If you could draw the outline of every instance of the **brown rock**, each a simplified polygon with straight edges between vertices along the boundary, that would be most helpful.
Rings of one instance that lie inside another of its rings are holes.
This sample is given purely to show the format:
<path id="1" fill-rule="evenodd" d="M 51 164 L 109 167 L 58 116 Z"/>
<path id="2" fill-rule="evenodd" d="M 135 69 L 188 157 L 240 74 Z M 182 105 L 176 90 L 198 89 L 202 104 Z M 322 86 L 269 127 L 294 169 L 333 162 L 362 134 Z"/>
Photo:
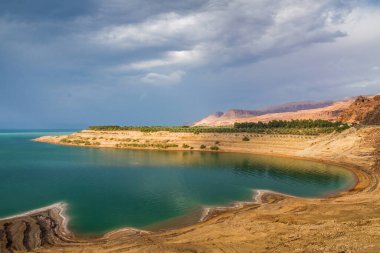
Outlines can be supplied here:
<path id="1" fill-rule="evenodd" d="M 369 125 L 380 124 L 380 95 L 375 95 L 377 96 L 369 97 L 359 96 L 350 106 L 350 107 L 343 111 L 337 119 L 344 122 L 359 123 Z"/>

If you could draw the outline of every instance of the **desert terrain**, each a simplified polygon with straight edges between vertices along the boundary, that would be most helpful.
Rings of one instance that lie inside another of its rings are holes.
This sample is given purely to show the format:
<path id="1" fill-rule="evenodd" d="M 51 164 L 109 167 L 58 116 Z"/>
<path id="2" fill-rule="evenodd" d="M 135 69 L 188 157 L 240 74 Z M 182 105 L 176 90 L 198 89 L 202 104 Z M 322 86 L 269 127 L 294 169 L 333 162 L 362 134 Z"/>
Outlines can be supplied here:
<path id="1" fill-rule="evenodd" d="M 85 130 L 65 136 L 46 136 L 34 140 L 59 145 L 73 145 L 85 148 L 127 148 L 176 150 L 224 152 L 236 152 L 280 156 L 319 161 L 339 165 L 352 171 L 357 176 L 357 183 L 355 187 L 336 196 L 314 199 L 299 198 L 271 192 L 262 192 L 255 203 L 248 203 L 210 211 L 204 219 L 192 225 L 173 229 L 152 232 L 127 228 L 111 232 L 96 238 L 84 238 L 67 230 L 66 224 L 71 221 L 65 215 L 65 206 L 59 204 L 24 214 L 0 220 L 0 252 L 191 252 L 380 252 L 380 126 L 360 124 L 343 131 L 317 135 L 294 135 L 242 133 L 191 133 L 120 131 L 103 131 Z M 357 105 L 351 103 L 342 117 L 357 121 L 376 118 L 378 107 L 369 102 L 360 98 Z M 366 116 L 360 116 L 362 108 L 366 108 L 369 103 L 374 109 Z M 210 146 L 217 146 L 218 150 L 211 150 Z M 248 141 L 242 138 L 248 137 Z"/>
<path id="2" fill-rule="evenodd" d="M 364 120 L 368 122 L 374 121 L 376 117 L 379 118 L 379 107 L 380 95 L 373 95 L 371 96 L 360 96 L 356 98 L 348 98 L 341 100 L 330 102 L 315 102 L 309 101 L 294 103 L 290 103 L 259 110 L 240 110 L 232 109 L 225 112 L 219 112 L 208 116 L 194 123 L 193 126 L 223 126 L 232 125 L 236 122 L 268 122 L 274 120 L 315 119 L 319 119 L 331 121 L 360 122 Z M 368 112 L 373 112 L 371 116 L 367 116 Z"/>

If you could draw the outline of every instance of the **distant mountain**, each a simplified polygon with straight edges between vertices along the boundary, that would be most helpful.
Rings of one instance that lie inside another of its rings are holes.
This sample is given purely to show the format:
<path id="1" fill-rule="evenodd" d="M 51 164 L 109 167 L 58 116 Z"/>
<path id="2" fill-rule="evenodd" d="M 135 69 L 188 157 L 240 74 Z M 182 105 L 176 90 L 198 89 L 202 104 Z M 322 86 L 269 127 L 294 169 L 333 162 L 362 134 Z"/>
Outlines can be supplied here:
<path id="1" fill-rule="evenodd" d="M 280 105 L 275 106 L 271 106 L 261 109 L 257 110 L 264 113 L 263 114 L 273 113 L 292 112 L 303 110 L 313 109 L 326 107 L 331 105 L 335 102 L 331 101 L 303 101 L 299 102 L 293 102 L 287 103 Z"/>
<path id="2" fill-rule="evenodd" d="M 331 101 L 304 101 L 300 102 L 292 102 L 280 105 L 272 106 L 267 107 L 255 110 L 231 109 L 225 112 L 218 112 L 210 115 L 206 118 L 209 121 L 220 119 L 229 119 L 238 118 L 251 117 L 263 115 L 271 113 L 292 112 L 302 110 L 319 108 L 328 106 L 334 103 Z"/>
<path id="3" fill-rule="evenodd" d="M 252 110 L 232 109 L 225 112 L 219 112 L 212 114 L 201 120 L 193 124 L 193 126 L 216 126 L 231 125 L 237 122 L 259 122 L 257 121 L 267 122 L 273 120 L 309 119 L 321 119 L 333 121 L 337 119 L 344 111 L 348 109 L 355 100 L 355 97 L 337 101 L 308 101 L 294 102 Z"/>

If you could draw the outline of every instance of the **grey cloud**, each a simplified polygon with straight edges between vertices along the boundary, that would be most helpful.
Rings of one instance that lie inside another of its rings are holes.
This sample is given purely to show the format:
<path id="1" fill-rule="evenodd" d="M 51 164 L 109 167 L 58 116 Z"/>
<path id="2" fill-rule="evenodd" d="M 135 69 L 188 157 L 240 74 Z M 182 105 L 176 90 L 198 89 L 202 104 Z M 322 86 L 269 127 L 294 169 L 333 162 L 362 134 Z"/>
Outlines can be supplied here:
<path id="1" fill-rule="evenodd" d="M 75 18 L 69 21 L 65 21 L 65 30 L 59 25 L 59 21 L 46 23 L 42 21 L 38 24 L 5 20 L 0 26 L 0 37 L 4 29 L 11 31 L 1 37 L 7 37 L 12 47 L 24 42 L 29 44 L 29 49 L 34 47 L 43 55 L 50 55 L 52 51 L 64 52 L 66 56 L 71 58 L 77 56 L 81 58 L 79 62 L 85 62 L 93 57 L 106 59 L 107 68 L 111 68 L 110 64 L 117 68 L 124 66 L 142 66 L 146 63 L 157 63 L 162 62 L 165 69 L 170 64 L 176 70 L 176 60 L 168 59 L 168 55 L 178 52 L 192 51 L 197 54 L 196 64 L 201 65 L 218 66 L 250 63 L 270 57 L 276 57 L 316 43 L 331 42 L 345 34 L 334 27 L 338 17 L 343 16 L 344 10 L 350 6 L 334 5 L 327 1 L 245 1 L 241 0 L 227 1 L 209 1 L 200 5 L 200 1 L 177 3 L 166 1 L 159 5 L 149 1 L 128 1 L 112 0 L 110 1 L 93 1 L 90 5 L 98 7 L 90 12 L 84 12 L 80 6 L 73 5 L 72 8 L 77 10 Z M 138 59 L 134 59 L 133 55 L 147 50 L 153 50 L 156 58 L 148 57 L 141 53 Z M 136 10 L 142 14 L 132 21 L 124 19 Z M 194 62 L 188 61 L 189 66 L 194 68 Z M 184 62 L 179 60 L 177 64 L 183 67 Z M 3 27 L 14 26 L 12 30 Z M 43 48 L 51 51 L 43 52 Z M 14 34 L 14 30 L 21 31 Z"/>
<path id="2" fill-rule="evenodd" d="M 150 73 L 149 73 L 140 79 L 143 83 L 146 83 L 158 85 L 166 85 L 175 84 L 181 81 L 185 74 L 185 72 L 181 71 L 176 71 L 168 74 Z"/>
<path id="3" fill-rule="evenodd" d="M 126 118 L 137 124 L 172 124 L 193 121 L 211 112 L 237 107 L 252 108 L 269 104 L 308 99 L 333 99 L 355 94 L 379 92 L 379 71 L 371 69 L 379 64 L 379 48 L 380 32 L 374 24 L 380 23 L 380 11 L 379 6 L 360 1 L 251 0 L 193 1 L 118 0 L 66 1 L 32 1 L 24 5 L 19 1 L 5 1 L 0 2 L 0 106 L 2 114 L 8 116 L 0 121 L 0 127 L 32 123 L 36 126 L 57 126 L 69 122 L 83 127 L 93 122 L 101 124 L 124 124 Z M 38 111 L 39 119 L 24 116 Z"/>
<path id="4" fill-rule="evenodd" d="M 182 15 L 173 12 L 161 14 L 150 18 L 144 22 L 106 27 L 94 35 L 95 40 L 102 44 L 123 49 L 133 49 L 158 47 L 163 46 L 182 47 L 182 51 L 198 47 L 198 53 L 209 60 L 200 62 L 199 64 L 215 65 L 219 66 L 224 64 L 229 65 L 237 63 L 252 62 L 270 57 L 280 56 L 302 47 L 306 47 L 316 43 L 331 42 L 340 37 L 346 36 L 344 32 L 340 31 L 337 25 L 342 16 L 348 13 L 351 6 L 333 5 L 328 2 L 296 1 L 240 1 L 236 0 L 227 2 L 209 1 L 207 5 L 197 11 Z M 141 62 L 168 62 L 162 58 L 148 58 Z M 134 62 L 128 65 L 137 65 L 141 63 Z M 348 11 L 342 11 L 345 7 Z"/>

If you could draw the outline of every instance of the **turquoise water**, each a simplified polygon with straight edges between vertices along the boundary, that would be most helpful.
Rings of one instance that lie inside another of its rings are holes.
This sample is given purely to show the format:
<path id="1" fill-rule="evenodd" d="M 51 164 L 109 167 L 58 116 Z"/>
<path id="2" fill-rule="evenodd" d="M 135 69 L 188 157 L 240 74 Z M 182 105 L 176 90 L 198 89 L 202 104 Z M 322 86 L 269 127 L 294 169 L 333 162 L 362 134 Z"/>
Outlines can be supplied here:
<path id="1" fill-rule="evenodd" d="M 307 197 L 317 197 L 343 190 L 353 185 L 355 180 L 351 172 L 335 166 L 313 162 L 244 154 L 213 153 L 205 152 L 144 151 L 130 150 L 86 148 L 63 146 L 34 142 L 31 139 L 44 135 L 64 134 L 59 132 L 3 131 L 0 135 L 0 218 L 63 201 L 68 203 L 68 214 L 70 218 L 69 228 L 79 233 L 98 234 L 117 228 L 129 226 L 141 228 L 200 210 L 204 206 L 215 206 L 226 205 L 235 201 L 243 201 L 252 199 L 253 189 L 266 189 L 293 195 Z"/>

